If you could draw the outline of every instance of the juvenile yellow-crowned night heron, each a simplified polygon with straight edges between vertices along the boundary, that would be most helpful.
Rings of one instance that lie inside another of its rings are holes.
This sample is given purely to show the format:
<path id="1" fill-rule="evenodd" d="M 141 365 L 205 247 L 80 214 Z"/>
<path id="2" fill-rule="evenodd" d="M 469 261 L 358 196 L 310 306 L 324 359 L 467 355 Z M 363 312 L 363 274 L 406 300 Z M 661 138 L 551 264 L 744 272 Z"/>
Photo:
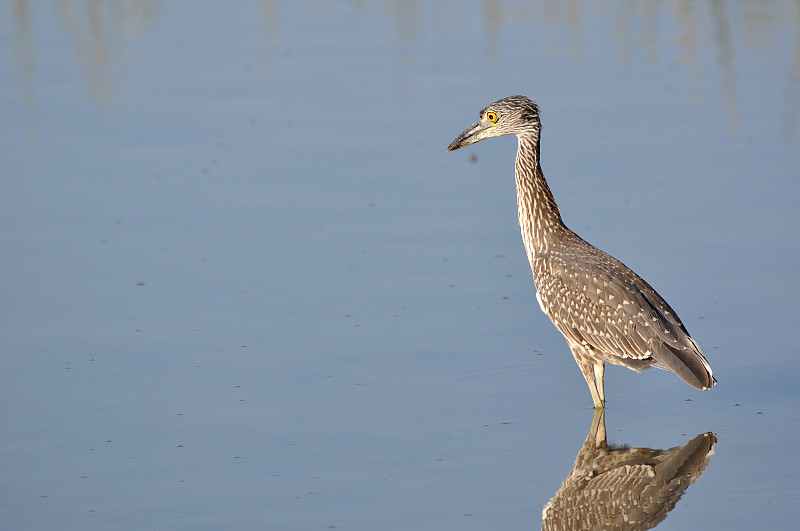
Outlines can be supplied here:
<path id="1" fill-rule="evenodd" d="M 565 337 L 590 390 L 595 408 L 603 410 L 605 403 L 603 380 L 605 362 L 620 365 L 637 371 L 651 367 L 672 371 L 693 387 L 708 390 L 716 383 L 710 366 L 674 311 L 650 285 L 618 260 L 586 242 L 565 226 L 540 166 L 540 139 L 541 125 L 538 106 L 525 96 L 511 96 L 490 104 L 480 112 L 480 120 L 461 133 L 447 148 L 452 151 L 491 137 L 513 134 L 519 139 L 515 168 L 519 223 L 524 244 L 532 270 L 539 305 Z"/>

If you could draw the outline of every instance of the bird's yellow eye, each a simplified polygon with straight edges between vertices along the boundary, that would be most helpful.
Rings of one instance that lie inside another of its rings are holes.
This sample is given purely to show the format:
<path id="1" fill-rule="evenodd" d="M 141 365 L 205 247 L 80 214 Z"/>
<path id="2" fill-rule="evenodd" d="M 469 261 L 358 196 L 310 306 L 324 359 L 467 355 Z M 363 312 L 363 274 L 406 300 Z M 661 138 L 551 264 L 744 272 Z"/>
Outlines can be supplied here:
<path id="1" fill-rule="evenodd" d="M 487 120 L 491 122 L 494 123 L 497 121 L 498 117 L 496 113 L 490 111 L 485 114 L 486 121 Z"/>

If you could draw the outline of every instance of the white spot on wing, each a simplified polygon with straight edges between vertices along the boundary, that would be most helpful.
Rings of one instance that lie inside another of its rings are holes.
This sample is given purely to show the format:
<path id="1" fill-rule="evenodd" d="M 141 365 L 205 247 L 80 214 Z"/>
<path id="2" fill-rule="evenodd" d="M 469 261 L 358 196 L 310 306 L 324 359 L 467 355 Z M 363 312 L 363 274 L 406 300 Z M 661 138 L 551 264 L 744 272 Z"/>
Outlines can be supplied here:
<path id="1" fill-rule="evenodd" d="M 538 291 L 536 291 L 536 298 L 539 304 L 541 311 L 545 313 L 546 314 L 547 313 L 544 306 L 543 302 Z"/>

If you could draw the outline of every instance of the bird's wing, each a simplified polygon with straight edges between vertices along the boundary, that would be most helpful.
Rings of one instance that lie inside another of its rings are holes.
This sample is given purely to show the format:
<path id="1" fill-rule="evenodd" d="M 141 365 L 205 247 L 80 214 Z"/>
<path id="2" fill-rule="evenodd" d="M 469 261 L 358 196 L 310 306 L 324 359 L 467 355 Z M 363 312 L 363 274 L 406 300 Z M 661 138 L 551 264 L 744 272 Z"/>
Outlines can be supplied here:
<path id="1" fill-rule="evenodd" d="M 569 340 L 620 358 L 645 359 L 650 357 L 648 337 L 643 335 L 649 324 L 633 306 L 641 306 L 641 297 L 614 283 L 610 276 L 599 270 L 576 269 L 558 258 L 536 260 L 535 267 L 547 270 L 538 274 L 537 289 L 546 312 L 556 326 Z"/>
<path id="2" fill-rule="evenodd" d="M 543 285 L 537 287 L 548 314 L 558 328 L 568 338 L 617 357 L 637 360 L 652 359 L 654 366 L 674 371 L 686 379 L 679 371 L 681 365 L 672 360 L 676 352 L 688 351 L 702 355 L 675 312 L 652 287 L 622 263 L 587 243 L 582 249 L 581 256 L 564 259 L 556 252 L 537 258 L 534 267 L 544 269 L 537 275 Z"/>

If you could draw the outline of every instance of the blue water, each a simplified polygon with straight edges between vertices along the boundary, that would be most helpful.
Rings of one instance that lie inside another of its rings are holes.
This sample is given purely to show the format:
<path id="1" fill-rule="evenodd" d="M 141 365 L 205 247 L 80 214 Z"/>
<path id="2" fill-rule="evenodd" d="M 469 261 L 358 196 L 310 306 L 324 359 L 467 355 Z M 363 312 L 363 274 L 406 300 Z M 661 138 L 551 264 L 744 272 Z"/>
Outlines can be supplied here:
<path id="1" fill-rule="evenodd" d="M 798 391 L 796 275 L 800 267 L 800 179 L 800 1 L 780 2 L 325 2 L 55 2 L 19 0 L 0 4 L 0 455 L 0 528 L 21 529 L 528 529 L 542 526 L 542 510 L 567 478 L 592 423 L 591 397 L 563 339 L 538 308 L 517 225 L 513 175 L 514 138 L 501 138 L 448 154 L 444 148 L 490 101 L 519 92 L 537 100 L 543 110 L 542 165 L 568 226 L 623 261 L 651 283 L 674 307 L 709 359 L 720 385 L 702 394 L 663 370 L 637 374 L 613 366 L 606 372 L 608 442 L 657 449 L 675 448 L 708 431 L 717 435 L 713 457 L 657 529 L 791 529 L 800 515 L 800 395 Z"/>

